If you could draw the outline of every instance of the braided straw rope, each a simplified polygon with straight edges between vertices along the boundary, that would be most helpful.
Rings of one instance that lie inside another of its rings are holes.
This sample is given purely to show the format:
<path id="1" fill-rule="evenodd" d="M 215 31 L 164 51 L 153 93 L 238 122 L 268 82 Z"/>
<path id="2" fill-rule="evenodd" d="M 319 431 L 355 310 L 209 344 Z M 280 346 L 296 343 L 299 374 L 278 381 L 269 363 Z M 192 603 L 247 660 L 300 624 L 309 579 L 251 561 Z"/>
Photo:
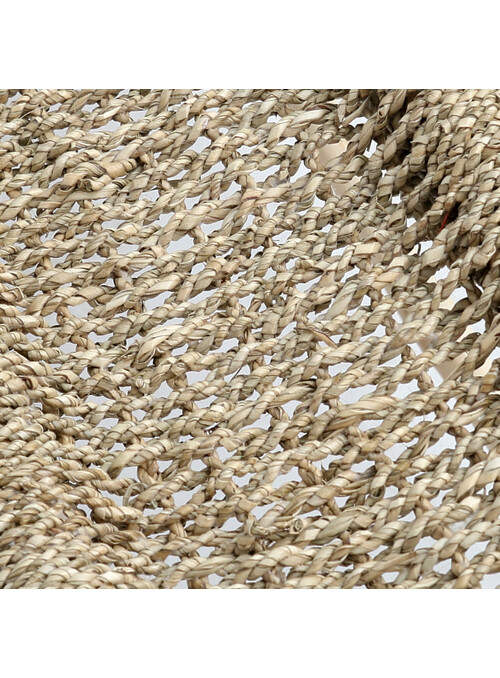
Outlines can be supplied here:
<path id="1" fill-rule="evenodd" d="M 496 396 L 500 244 L 500 90 L 3 90 L 0 94 L 0 582 L 2 588 L 211 588 L 478 588 L 500 569 L 500 406 Z"/>

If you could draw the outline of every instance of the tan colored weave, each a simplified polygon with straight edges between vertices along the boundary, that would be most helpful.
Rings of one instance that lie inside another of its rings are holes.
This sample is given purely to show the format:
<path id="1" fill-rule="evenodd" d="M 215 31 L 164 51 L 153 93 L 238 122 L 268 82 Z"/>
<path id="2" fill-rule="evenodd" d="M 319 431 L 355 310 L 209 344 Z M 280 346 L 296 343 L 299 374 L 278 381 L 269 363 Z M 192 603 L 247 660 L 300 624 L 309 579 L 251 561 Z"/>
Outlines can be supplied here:
<path id="1" fill-rule="evenodd" d="M 474 588 L 493 585 L 500 568 L 500 416 L 497 352 L 500 287 L 500 90 L 7 90 L 0 95 L 0 588 L 171 588 L 175 586 L 261 588 Z"/>

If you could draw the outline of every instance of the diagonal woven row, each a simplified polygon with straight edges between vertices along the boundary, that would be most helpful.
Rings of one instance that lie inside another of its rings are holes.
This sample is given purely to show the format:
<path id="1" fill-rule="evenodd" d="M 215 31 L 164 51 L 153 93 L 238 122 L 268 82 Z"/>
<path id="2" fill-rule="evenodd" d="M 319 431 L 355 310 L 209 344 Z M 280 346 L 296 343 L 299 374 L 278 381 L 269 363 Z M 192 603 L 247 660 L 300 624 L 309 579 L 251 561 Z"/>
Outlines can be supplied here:
<path id="1" fill-rule="evenodd" d="M 0 588 L 226 588 L 475 588 L 490 585 L 500 571 L 500 444 L 497 347 L 500 294 L 500 90 L 5 90 L 0 92 Z"/>

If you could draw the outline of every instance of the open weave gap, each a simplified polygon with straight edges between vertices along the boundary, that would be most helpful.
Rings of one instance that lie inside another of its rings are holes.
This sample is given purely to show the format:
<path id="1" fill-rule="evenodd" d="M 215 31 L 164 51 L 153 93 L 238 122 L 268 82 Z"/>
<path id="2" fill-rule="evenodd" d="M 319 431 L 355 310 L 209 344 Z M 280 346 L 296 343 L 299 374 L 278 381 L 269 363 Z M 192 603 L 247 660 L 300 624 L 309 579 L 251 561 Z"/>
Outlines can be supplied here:
<path id="1" fill-rule="evenodd" d="M 497 399 L 500 211 L 500 90 L 3 90 L 0 94 L 0 582 L 2 588 L 211 588 L 475 588 L 494 585 L 500 569 L 500 431 Z"/>

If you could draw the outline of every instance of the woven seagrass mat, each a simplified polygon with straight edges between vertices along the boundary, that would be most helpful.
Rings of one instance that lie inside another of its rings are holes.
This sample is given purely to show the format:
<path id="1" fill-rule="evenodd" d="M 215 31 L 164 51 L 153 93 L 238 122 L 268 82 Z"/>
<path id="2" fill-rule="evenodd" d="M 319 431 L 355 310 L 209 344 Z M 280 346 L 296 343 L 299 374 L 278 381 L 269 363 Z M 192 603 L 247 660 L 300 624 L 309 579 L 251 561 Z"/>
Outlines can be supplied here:
<path id="1" fill-rule="evenodd" d="M 0 588 L 211 588 L 473 588 L 496 585 L 500 571 L 500 407 L 497 394 L 500 285 L 500 90 L 5 90 L 0 92 Z"/>

